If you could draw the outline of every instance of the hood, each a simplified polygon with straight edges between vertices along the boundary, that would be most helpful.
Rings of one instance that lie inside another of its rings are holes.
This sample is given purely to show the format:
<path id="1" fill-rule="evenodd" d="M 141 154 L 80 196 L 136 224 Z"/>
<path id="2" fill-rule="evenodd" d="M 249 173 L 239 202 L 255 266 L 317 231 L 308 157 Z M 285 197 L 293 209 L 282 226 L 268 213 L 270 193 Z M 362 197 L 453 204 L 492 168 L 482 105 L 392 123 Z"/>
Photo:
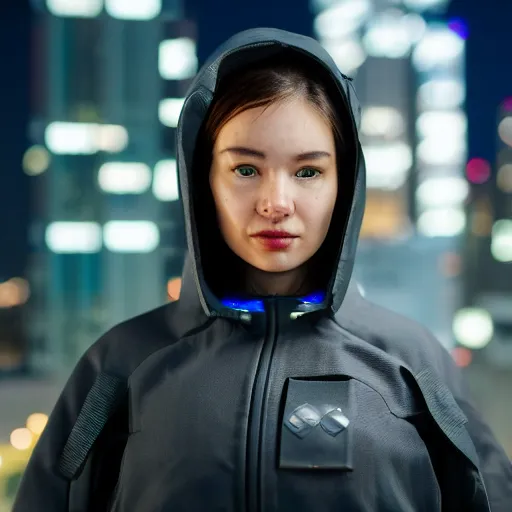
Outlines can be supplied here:
<path id="1" fill-rule="evenodd" d="M 180 117 L 177 133 L 177 146 L 178 176 L 184 215 L 188 252 L 183 283 L 184 287 L 194 287 L 206 316 L 219 316 L 236 317 L 243 308 L 227 307 L 209 286 L 204 271 L 206 258 L 211 258 L 214 247 L 205 249 L 199 242 L 198 227 L 196 223 L 197 194 L 194 188 L 193 165 L 198 136 L 215 93 L 217 85 L 222 76 L 254 62 L 265 59 L 280 51 L 298 52 L 326 70 L 336 98 L 331 98 L 334 104 L 343 110 L 343 117 L 351 119 L 352 151 L 356 152 L 353 159 L 350 196 L 342 198 L 346 203 L 343 225 L 337 229 L 337 247 L 330 281 L 321 302 L 315 309 L 329 309 L 335 313 L 342 304 L 351 278 L 365 203 L 365 166 L 358 134 L 361 109 L 350 78 L 342 74 L 328 53 L 318 42 L 311 38 L 277 29 L 261 28 L 244 31 L 230 38 L 211 56 L 198 73 L 189 90 Z"/>

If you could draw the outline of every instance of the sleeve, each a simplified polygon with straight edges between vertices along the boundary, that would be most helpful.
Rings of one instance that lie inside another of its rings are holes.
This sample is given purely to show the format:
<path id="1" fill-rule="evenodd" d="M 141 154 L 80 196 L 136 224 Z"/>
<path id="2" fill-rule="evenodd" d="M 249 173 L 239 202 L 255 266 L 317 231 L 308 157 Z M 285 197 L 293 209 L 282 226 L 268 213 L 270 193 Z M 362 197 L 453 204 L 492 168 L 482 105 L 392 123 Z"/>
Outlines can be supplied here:
<path id="1" fill-rule="evenodd" d="M 87 446 L 80 446 L 81 442 L 69 444 L 70 439 L 74 437 L 78 439 L 83 432 L 77 432 L 77 423 L 88 401 L 101 373 L 101 358 L 95 345 L 82 358 L 73 371 L 50 416 L 48 423 L 35 448 L 22 479 L 13 508 L 13 512 L 67 512 L 71 482 L 70 474 L 73 470 L 73 460 L 80 462 L 80 455 Z"/>
<path id="2" fill-rule="evenodd" d="M 467 418 L 467 429 L 474 444 L 479 459 L 481 471 L 488 496 L 492 512 L 510 512 L 512 508 L 512 463 L 494 435 L 491 429 L 474 405 L 470 396 L 469 388 L 461 371 L 454 363 L 448 352 L 439 344 L 441 350 L 440 363 L 445 380 L 459 406 Z"/>

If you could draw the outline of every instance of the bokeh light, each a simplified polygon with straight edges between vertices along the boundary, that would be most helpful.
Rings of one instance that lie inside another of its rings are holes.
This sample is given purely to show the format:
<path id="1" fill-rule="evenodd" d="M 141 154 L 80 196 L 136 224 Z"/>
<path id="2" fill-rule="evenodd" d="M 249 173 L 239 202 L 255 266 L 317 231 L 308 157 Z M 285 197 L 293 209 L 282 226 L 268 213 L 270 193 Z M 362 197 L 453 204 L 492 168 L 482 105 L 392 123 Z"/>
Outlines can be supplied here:
<path id="1" fill-rule="evenodd" d="M 20 450 L 26 450 L 30 448 L 32 444 L 33 440 L 33 435 L 31 431 L 27 428 L 18 428 L 13 431 L 10 436 L 10 440 L 11 444 L 15 449 Z"/>
<path id="2" fill-rule="evenodd" d="M 29 148 L 28 148 L 23 157 L 22 164 L 24 172 L 30 176 L 35 176 L 44 173 L 49 167 L 51 159 L 50 153 L 48 151 L 44 146 L 39 145 L 35 145 Z"/>
<path id="3" fill-rule="evenodd" d="M 480 349 L 485 347 L 492 339 L 494 331 L 493 321 L 488 311 L 478 308 L 465 308 L 460 310 L 455 314 L 453 322 L 453 332 L 458 342 L 465 347 L 473 349 Z"/>
<path id="4" fill-rule="evenodd" d="M 453 18 L 448 23 L 448 27 L 462 39 L 466 40 L 469 34 L 469 30 L 466 22 L 459 18 Z"/>
<path id="5" fill-rule="evenodd" d="M 475 184 L 482 184 L 488 181 L 491 175 L 491 167 L 490 163 L 486 160 L 481 158 L 473 158 L 467 163 L 466 168 L 466 173 L 467 179 L 471 182 Z"/>
<path id="6" fill-rule="evenodd" d="M 500 167 L 497 174 L 497 185 L 503 192 L 508 193 L 512 193 L 512 163 L 508 163 Z"/>
<path id="7" fill-rule="evenodd" d="M 512 116 L 507 116 L 501 120 L 498 126 L 498 133 L 501 140 L 507 145 L 512 147 Z"/>
<path id="8" fill-rule="evenodd" d="M 454 361 L 457 366 L 463 368 L 467 367 L 471 364 L 473 357 L 472 351 L 470 349 L 463 347 L 454 347 L 451 352 L 452 357 Z"/>
<path id="9" fill-rule="evenodd" d="M 48 421 L 48 415 L 41 413 L 34 413 L 29 416 L 27 420 L 26 426 L 33 434 L 37 435 L 41 435 Z"/>

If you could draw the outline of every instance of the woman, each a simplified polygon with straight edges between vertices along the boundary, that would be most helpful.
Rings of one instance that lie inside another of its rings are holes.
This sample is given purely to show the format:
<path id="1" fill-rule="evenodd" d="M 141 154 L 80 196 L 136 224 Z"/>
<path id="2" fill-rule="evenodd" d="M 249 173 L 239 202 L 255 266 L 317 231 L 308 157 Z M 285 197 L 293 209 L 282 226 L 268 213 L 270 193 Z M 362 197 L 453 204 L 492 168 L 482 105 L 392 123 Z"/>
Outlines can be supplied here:
<path id="1" fill-rule="evenodd" d="M 266 511 L 511 511 L 512 471 L 506 456 L 468 399 L 460 377 L 444 349 L 420 326 L 363 300 L 350 280 L 364 204 L 364 161 L 357 135 L 359 108 L 350 80 L 341 74 L 325 51 L 314 40 L 277 30 L 263 29 L 246 31 L 230 39 L 201 70 L 186 99 L 178 130 L 178 156 L 189 253 L 179 300 L 117 326 L 91 347 L 78 365 L 60 399 L 28 467 L 14 508 L 15 512 L 54 511 Z"/>

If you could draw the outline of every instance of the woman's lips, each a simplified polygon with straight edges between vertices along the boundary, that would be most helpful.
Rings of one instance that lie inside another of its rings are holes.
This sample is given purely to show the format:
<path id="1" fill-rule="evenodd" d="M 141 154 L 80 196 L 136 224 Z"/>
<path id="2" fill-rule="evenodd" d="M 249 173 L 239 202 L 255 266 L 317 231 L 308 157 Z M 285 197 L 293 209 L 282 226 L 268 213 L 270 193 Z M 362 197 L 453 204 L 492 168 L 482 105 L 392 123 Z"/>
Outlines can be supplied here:
<path id="1" fill-rule="evenodd" d="M 268 230 L 266 231 L 262 231 L 257 233 L 251 236 L 254 238 L 264 246 L 267 250 L 274 251 L 278 251 L 286 249 L 292 244 L 294 239 L 298 238 L 297 236 L 292 234 L 285 231 L 280 231 Z"/>

